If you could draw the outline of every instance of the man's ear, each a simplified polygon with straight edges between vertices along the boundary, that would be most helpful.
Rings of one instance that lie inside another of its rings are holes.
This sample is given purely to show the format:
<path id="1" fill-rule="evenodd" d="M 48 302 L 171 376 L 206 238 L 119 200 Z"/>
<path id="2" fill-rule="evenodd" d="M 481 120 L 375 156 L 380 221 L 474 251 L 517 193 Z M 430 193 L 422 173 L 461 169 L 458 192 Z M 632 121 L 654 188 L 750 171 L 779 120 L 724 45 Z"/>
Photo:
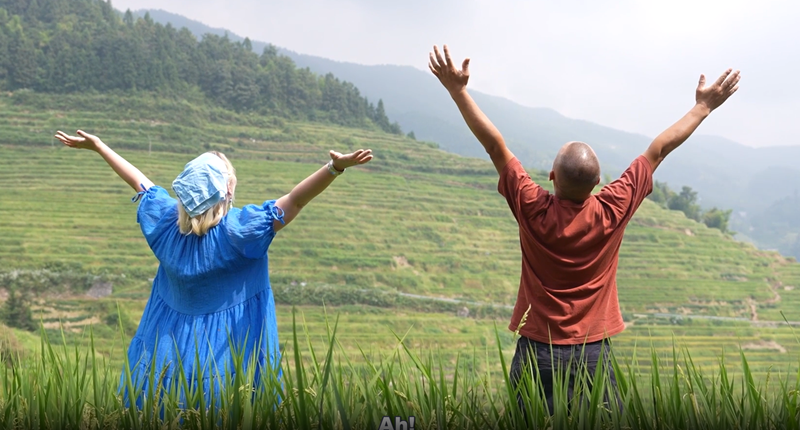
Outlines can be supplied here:
<path id="1" fill-rule="evenodd" d="M 551 170 L 549 174 L 549 179 L 550 181 L 554 181 L 555 177 L 554 171 Z"/>

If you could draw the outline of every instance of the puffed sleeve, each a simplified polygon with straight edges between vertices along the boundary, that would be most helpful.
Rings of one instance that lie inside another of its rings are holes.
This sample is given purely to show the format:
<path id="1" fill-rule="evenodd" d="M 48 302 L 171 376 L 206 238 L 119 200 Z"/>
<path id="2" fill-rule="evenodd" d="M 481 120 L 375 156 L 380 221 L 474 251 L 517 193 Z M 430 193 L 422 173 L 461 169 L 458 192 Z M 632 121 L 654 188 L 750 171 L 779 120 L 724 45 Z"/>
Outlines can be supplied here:
<path id="1" fill-rule="evenodd" d="M 276 206 L 276 200 L 271 200 L 259 205 L 246 205 L 240 210 L 231 210 L 226 218 L 227 235 L 232 245 L 244 256 L 248 258 L 260 258 L 265 255 L 275 235 L 273 225 L 274 219 L 284 223 L 283 217 L 284 213 L 282 209 Z"/>
<path id="2" fill-rule="evenodd" d="M 173 223 L 177 216 L 177 201 L 169 195 L 165 189 L 159 186 L 152 186 L 147 190 L 138 194 L 136 199 L 140 198 L 137 214 L 137 221 L 149 245 L 153 248 L 165 226 Z M 166 222 L 168 218 L 173 222 L 170 223 Z"/>

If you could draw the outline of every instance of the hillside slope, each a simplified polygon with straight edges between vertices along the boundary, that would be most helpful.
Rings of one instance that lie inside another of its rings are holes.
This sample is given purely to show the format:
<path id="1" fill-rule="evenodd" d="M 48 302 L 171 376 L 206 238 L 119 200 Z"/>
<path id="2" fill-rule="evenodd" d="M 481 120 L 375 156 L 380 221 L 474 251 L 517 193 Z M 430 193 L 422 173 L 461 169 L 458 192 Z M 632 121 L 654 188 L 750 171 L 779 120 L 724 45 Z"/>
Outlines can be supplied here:
<path id="1" fill-rule="evenodd" d="M 6 191 L 0 195 L 0 301 L 12 290 L 34 293 L 34 313 L 53 339 L 65 335 L 69 344 L 87 342 L 90 333 L 112 365 L 119 366 L 125 343 L 115 340 L 120 327 L 129 337 L 138 323 L 157 264 L 137 228 L 131 190 L 95 155 L 58 146 L 51 137 L 54 130 L 83 128 L 97 134 L 167 189 L 185 162 L 206 149 L 220 149 L 230 156 L 238 172 L 237 206 L 278 197 L 323 163 L 328 149 L 372 148 L 377 156 L 371 164 L 350 170 L 304 210 L 298 221 L 279 233 L 270 250 L 271 280 L 279 307 L 279 327 L 284 340 L 293 325 L 289 305 L 299 305 L 312 343 L 325 344 L 326 315 L 342 314 L 341 343 L 357 357 L 359 345 L 370 350 L 393 347 L 396 335 L 408 334 L 407 342 L 416 348 L 436 348 L 448 358 L 494 345 L 496 326 L 503 350 L 511 355 L 513 337 L 504 328 L 516 294 L 520 262 L 517 228 L 503 199 L 496 192 L 496 173 L 488 162 L 447 153 L 432 146 L 395 135 L 230 112 L 194 100 L 166 99 L 144 94 L 124 98 L 110 95 L 50 96 L 24 91 L 0 96 L 0 187 Z M 714 230 L 646 201 L 628 228 L 622 250 L 618 277 L 620 300 L 629 330 L 615 340 L 620 357 L 630 357 L 640 342 L 652 343 L 664 357 L 670 356 L 674 340 L 689 348 L 697 364 L 715 365 L 721 352 L 733 360 L 739 347 L 746 349 L 753 369 L 762 377 L 775 366 L 794 365 L 798 344 L 789 329 L 774 321 L 800 319 L 800 264 L 735 241 Z M 38 337 L 13 329 L 0 338 L 0 352 L 10 344 L 25 350 L 37 348 Z M 542 173 L 532 170 L 532 178 L 548 186 Z M 473 319 L 454 316 L 465 309 Z"/>
<path id="2" fill-rule="evenodd" d="M 519 252 L 516 226 L 502 198 L 496 192 L 496 174 L 488 162 L 455 156 L 411 139 L 374 132 L 233 113 L 175 101 L 147 97 L 81 96 L 49 97 L 24 92 L 0 99 L 0 123 L 5 128 L 0 186 L 13 191 L 2 196 L 0 254 L 5 270 L 42 267 L 46 263 L 78 264 L 116 276 L 122 274 L 142 281 L 131 286 L 144 295 L 155 264 L 135 224 L 135 205 L 129 203 L 130 191 L 97 156 L 56 146 L 50 137 L 53 130 L 83 128 L 97 133 L 147 172 L 156 183 L 168 186 L 191 155 L 212 147 L 230 154 L 240 175 L 236 204 L 256 203 L 279 196 L 325 161 L 327 149 L 346 150 L 370 146 L 377 156 L 372 164 L 349 173 L 304 211 L 301 221 L 280 233 L 271 252 L 273 284 L 323 283 L 365 288 L 388 288 L 408 293 L 461 298 L 477 302 L 514 303 L 519 272 Z M 792 319 L 800 319 L 800 290 L 780 290 L 781 301 L 771 302 L 780 288 L 798 283 L 787 273 L 799 266 L 774 253 L 762 252 L 684 217 L 680 212 L 662 210 L 647 200 L 631 223 L 622 248 L 619 275 L 621 305 L 628 312 L 686 309 L 699 314 L 748 317 L 752 300 L 763 319 L 780 319 L 779 310 Z M 534 179 L 550 186 L 541 173 L 532 172 Z"/>

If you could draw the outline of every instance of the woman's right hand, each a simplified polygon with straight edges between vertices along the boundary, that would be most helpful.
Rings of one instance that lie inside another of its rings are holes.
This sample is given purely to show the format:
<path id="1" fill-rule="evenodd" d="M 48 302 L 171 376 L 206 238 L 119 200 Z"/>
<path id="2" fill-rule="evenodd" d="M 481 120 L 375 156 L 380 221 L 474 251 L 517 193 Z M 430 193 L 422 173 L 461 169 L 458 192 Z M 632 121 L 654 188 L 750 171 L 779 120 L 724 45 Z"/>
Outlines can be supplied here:
<path id="1" fill-rule="evenodd" d="M 78 136 L 71 136 L 59 130 L 54 137 L 60 141 L 65 145 L 72 148 L 94 150 L 92 151 L 97 151 L 99 147 L 104 143 L 96 136 L 87 133 L 81 130 L 77 130 Z"/>

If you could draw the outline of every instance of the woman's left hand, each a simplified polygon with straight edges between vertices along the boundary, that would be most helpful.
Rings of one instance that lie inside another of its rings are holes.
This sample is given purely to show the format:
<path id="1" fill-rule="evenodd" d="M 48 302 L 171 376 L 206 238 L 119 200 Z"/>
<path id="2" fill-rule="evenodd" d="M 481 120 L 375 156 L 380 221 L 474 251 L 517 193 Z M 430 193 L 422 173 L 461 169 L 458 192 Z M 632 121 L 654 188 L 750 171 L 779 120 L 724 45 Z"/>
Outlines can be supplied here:
<path id="1" fill-rule="evenodd" d="M 371 149 L 360 149 L 352 153 L 344 154 L 331 150 L 330 152 L 330 156 L 333 161 L 333 167 L 338 170 L 342 171 L 347 168 L 357 165 L 364 164 L 370 161 L 373 157 Z"/>

